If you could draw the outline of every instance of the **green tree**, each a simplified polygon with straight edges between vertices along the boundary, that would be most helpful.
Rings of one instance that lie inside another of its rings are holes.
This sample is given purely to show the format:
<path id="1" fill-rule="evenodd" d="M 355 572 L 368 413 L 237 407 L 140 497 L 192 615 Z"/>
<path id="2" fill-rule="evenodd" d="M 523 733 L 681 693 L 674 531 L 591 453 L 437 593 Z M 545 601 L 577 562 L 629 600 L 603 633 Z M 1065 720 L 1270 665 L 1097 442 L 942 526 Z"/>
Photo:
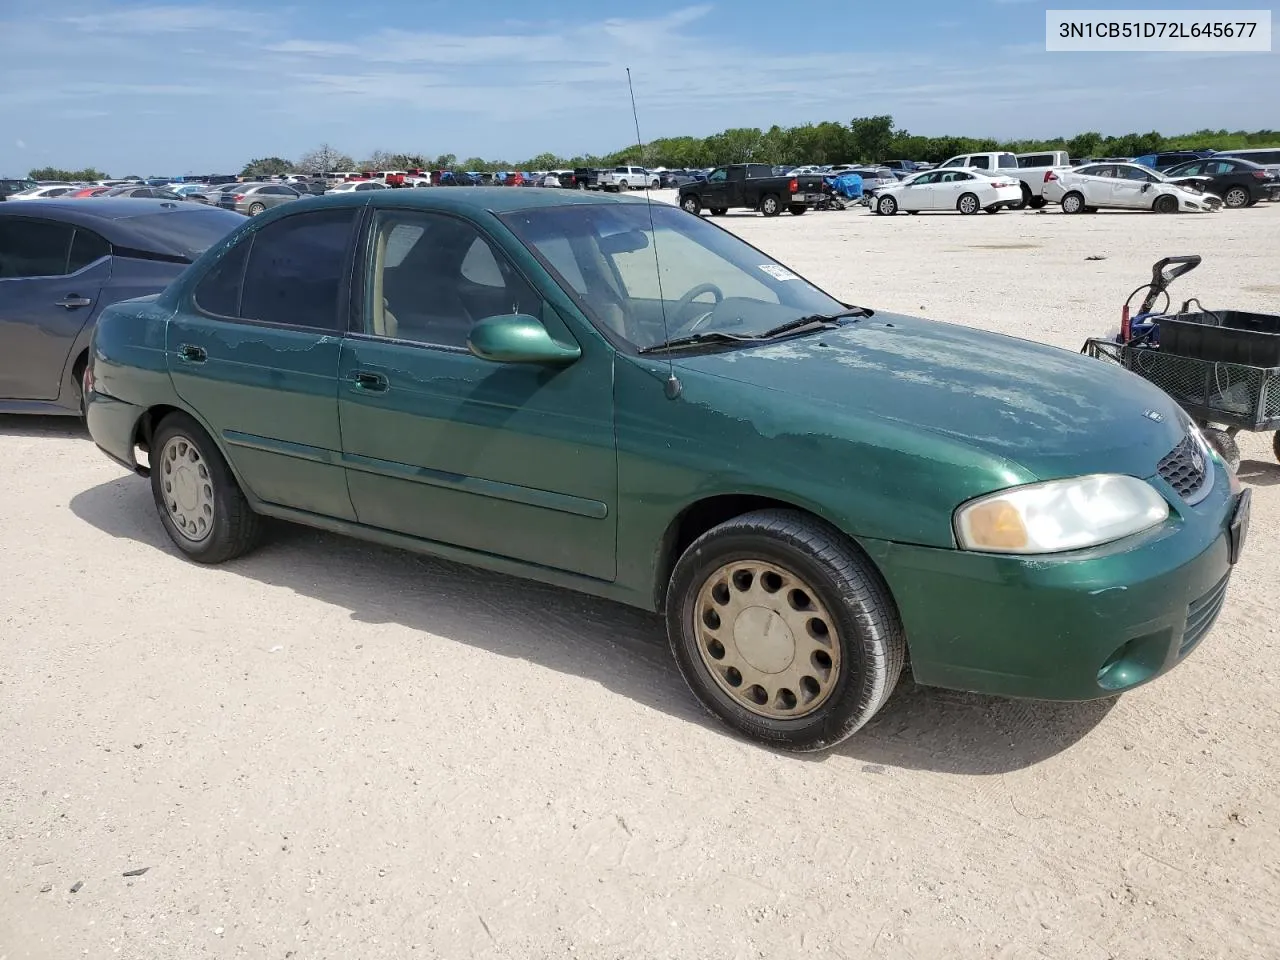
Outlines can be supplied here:
<path id="1" fill-rule="evenodd" d="M 453 168 L 457 165 L 457 159 L 455 154 L 451 153 L 447 153 L 436 156 L 432 169 L 449 170 Z"/>
<path id="2" fill-rule="evenodd" d="M 70 170 L 52 167 L 32 169 L 29 173 L 29 178 L 37 180 L 79 181 L 93 181 L 107 179 L 107 174 L 95 168 L 86 168 L 78 170 Z"/>
<path id="3" fill-rule="evenodd" d="M 296 167 L 299 171 L 320 176 L 325 176 L 335 171 L 344 171 L 356 169 L 356 163 L 350 156 L 340 152 L 326 142 L 315 149 L 303 155 L 297 162 Z"/>
<path id="4" fill-rule="evenodd" d="M 856 118 L 850 122 L 847 148 L 851 154 L 850 160 L 858 162 L 878 162 L 892 158 L 893 134 L 893 117 L 886 115 L 865 118 Z"/>
<path id="5" fill-rule="evenodd" d="M 279 176 L 293 172 L 294 166 L 290 161 L 277 157 L 266 157 L 252 160 L 245 165 L 241 172 L 240 176 L 245 177 L 259 178 Z"/>

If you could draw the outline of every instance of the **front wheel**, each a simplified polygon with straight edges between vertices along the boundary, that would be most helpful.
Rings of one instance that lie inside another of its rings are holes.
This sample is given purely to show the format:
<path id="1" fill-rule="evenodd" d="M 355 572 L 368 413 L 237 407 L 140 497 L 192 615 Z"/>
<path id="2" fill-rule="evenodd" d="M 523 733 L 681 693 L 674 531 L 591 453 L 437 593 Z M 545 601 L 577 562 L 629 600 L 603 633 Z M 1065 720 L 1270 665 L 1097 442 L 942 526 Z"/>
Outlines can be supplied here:
<path id="1" fill-rule="evenodd" d="M 722 216 L 726 214 L 728 209 L 727 207 L 713 207 L 709 209 L 713 217 L 714 216 Z"/>
<path id="2" fill-rule="evenodd" d="M 881 708 L 895 687 L 905 662 L 906 642 L 896 607 L 876 569 L 843 534 L 804 514 L 787 510 L 761 510 L 727 521 L 700 536 L 680 558 L 672 575 L 666 606 L 667 625 L 673 655 L 685 679 L 706 708 L 735 729 L 757 741 L 795 751 L 811 751 L 831 747 L 853 734 Z"/>
<path id="3" fill-rule="evenodd" d="M 773 217 L 779 215 L 781 211 L 781 205 L 777 196 L 770 194 L 763 197 L 760 202 L 759 208 L 761 213 L 766 217 Z"/>
<path id="4" fill-rule="evenodd" d="M 967 193 L 961 196 L 957 202 L 957 210 L 963 215 L 972 215 L 977 213 L 980 208 L 980 203 L 975 194 Z"/>
<path id="5" fill-rule="evenodd" d="M 789 206 L 789 212 L 794 216 L 800 216 L 806 213 L 808 208 L 803 204 L 794 204 Z"/>
<path id="6" fill-rule="evenodd" d="M 879 199 L 876 205 L 876 211 L 878 215 L 891 216 L 897 213 L 898 207 L 896 200 L 891 196 L 886 196 Z"/>
<path id="7" fill-rule="evenodd" d="M 1156 198 L 1152 208 L 1154 212 L 1161 214 L 1168 214 L 1177 213 L 1179 209 L 1178 201 L 1176 197 L 1169 195 L 1163 195 Z"/>
<path id="8" fill-rule="evenodd" d="M 261 524 L 214 443 L 195 420 L 183 413 L 172 413 L 161 422 L 151 440 L 150 477 L 153 496 L 165 530 L 178 548 L 191 559 L 205 564 L 216 564 L 235 558 L 251 550 L 259 539 Z"/>
<path id="9" fill-rule="evenodd" d="M 700 212 L 700 203 L 697 197 L 693 195 L 689 195 L 681 200 L 681 206 L 684 211 L 697 216 Z"/>

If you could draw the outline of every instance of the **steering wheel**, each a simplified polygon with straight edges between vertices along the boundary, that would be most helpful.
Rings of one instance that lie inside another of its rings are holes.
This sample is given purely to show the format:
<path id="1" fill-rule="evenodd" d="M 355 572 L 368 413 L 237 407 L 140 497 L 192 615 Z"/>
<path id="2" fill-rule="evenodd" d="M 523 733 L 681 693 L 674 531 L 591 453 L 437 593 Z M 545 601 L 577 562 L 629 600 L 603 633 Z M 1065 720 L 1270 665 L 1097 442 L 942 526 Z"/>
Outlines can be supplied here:
<path id="1" fill-rule="evenodd" d="M 679 320 L 694 302 L 697 297 L 708 292 L 714 296 L 716 305 L 723 301 L 724 295 L 721 289 L 713 283 L 699 283 L 685 293 L 680 299 L 672 311 L 678 323 L 675 334 L 686 334 L 694 332 L 712 313 L 714 306 L 691 320 L 680 324 Z"/>

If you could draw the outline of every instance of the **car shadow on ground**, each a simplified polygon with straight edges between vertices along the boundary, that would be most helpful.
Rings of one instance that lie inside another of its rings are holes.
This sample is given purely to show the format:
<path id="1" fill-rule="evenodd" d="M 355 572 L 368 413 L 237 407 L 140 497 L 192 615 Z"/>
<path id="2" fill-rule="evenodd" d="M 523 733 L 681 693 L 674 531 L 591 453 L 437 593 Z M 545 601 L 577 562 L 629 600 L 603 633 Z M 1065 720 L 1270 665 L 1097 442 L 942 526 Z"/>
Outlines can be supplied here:
<path id="1" fill-rule="evenodd" d="M 553 587 L 288 524 L 273 522 L 262 548 L 222 569 L 343 607 L 356 622 L 393 623 L 589 679 L 645 705 L 728 736 L 734 735 L 699 708 L 670 658 L 662 619 L 657 615 Z M 1113 701 L 1078 704 L 1018 702 L 918 687 L 907 678 L 874 721 L 833 753 L 862 761 L 868 773 L 894 766 L 975 775 L 1002 773 L 1027 767 L 1070 747 L 1103 719 Z M 147 484 L 134 477 L 122 477 L 77 494 L 69 504 L 75 516 L 111 536 L 147 544 L 177 562 L 184 562 L 160 525 Z M 809 755 L 818 762 L 832 754 Z"/>
<path id="2" fill-rule="evenodd" d="M 6 414 L 0 413 L 0 436 L 25 437 L 60 437 L 89 439 L 89 435 L 83 420 L 79 417 L 65 416 L 45 416 Z"/>
<path id="3" fill-rule="evenodd" d="M 1248 459 L 1241 461 L 1237 470 L 1237 476 L 1243 481 L 1253 486 L 1266 487 L 1280 484 L 1280 465 L 1264 461 Z"/>

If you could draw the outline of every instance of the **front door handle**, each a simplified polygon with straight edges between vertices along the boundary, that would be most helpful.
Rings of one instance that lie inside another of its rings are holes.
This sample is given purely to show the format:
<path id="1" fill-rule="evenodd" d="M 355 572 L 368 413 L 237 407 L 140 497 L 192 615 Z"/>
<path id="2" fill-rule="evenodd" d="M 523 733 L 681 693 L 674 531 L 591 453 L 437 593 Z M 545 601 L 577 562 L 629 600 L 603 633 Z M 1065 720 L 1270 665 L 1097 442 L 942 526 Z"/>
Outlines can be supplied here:
<path id="1" fill-rule="evenodd" d="M 177 349 L 179 359 L 185 362 L 196 363 L 204 363 L 207 359 L 207 351 L 202 347 L 194 345 L 182 345 Z"/>
<path id="2" fill-rule="evenodd" d="M 89 306 L 94 302 L 90 299 L 73 294 L 70 294 L 54 304 L 70 310 Z"/>
<path id="3" fill-rule="evenodd" d="M 353 376 L 353 384 L 356 389 L 366 392 L 384 392 L 388 389 L 389 383 L 387 377 L 380 373 L 357 371 Z"/>

